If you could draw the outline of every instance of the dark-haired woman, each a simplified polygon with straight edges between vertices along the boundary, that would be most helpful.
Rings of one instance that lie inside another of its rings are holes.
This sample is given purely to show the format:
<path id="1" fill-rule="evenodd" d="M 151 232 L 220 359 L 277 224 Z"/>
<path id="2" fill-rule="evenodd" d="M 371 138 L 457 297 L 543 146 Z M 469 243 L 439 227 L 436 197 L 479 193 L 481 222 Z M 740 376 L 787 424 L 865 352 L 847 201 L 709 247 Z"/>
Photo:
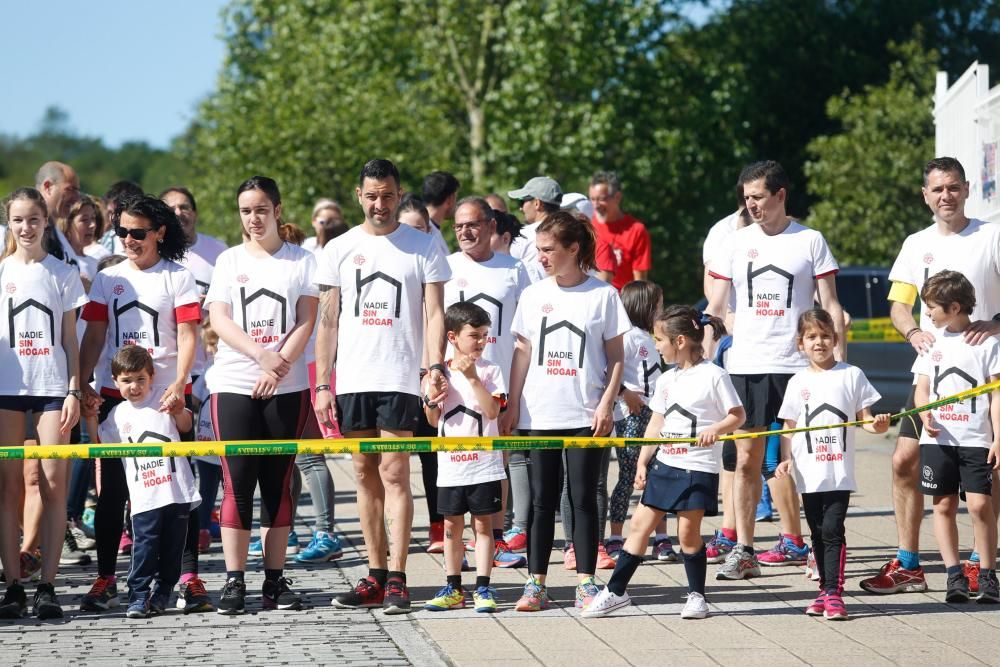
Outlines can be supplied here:
<path id="1" fill-rule="evenodd" d="M 522 436 L 580 437 L 608 435 L 613 425 L 613 410 L 623 372 L 623 336 L 631 326 L 615 288 L 587 274 L 594 267 L 596 242 L 592 225 L 562 211 L 549 217 L 535 230 L 540 263 L 548 277 L 528 287 L 521 296 L 511 328 L 517 339 L 511 371 L 509 407 L 500 424 L 506 433 L 515 427 Z M 530 453 L 533 510 L 528 528 L 528 553 L 530 578 L 515 608 L 520 611 L 539 611 L 550 604 L 545 581 L 554 538 L 554 517 L 562 488 L 563 451 L 539 450 Z M 599 524 L 596 491 L 601 471 L 602 449 L 572 449 L 566 451 L 566 472 L 574 520 L 573 533 L 579 582 L 576 593 L 576 607 L 583 608 L 599 591 L 594 579 L 598 550 Z"/>
<path id="2" fill-rule="evenodd" d="M 98 409 L 98 421 L 103 422 L 113 407 L 123 400 L 111 377 L 110 360 L 116 350 L 125 345 L 141 345 L 151 353 L 155 367 L 155 391 L 163 411 L 168 411 L 190 392 L 190 372 L 194 359 L 200 314 L 199 295 L 192 274 L 177 263 L 185 252 L 186 240 L 174 212 L 157 198 L 145 195 L 131 195 L 120 199 L 112 216 L 113 229 L 123 246 L 126 260 L 96 273 L 82 317 L 88 322 L 79 353 L 81 377 L 88 378 L 94 373 L 99 393 L 83 383 L 85 411 L 91 414 Z M 128 497 L 124 469 L 119 461 L 106 459 L 99 464 L 100 490 L 95 516 L 98 563 L 98 578 L 80 604 L 83 611 L 104 611 L 119 604 L 115 575 L 119 544 L 122 537 L 124 509 Z M 199 607 L 209 603 L 203 585 L 196 576 L 183 584 L 199 597 Z M 185 559 L 190 560 L 189 550 L 185 550 Z M 186 562 L 185 573 L 193 568 Z"/>
<path id="3" fill-rule="evenodd" d="M 294 439 L 301 436 L 310 408 L 309 378 L 303 353 L 314 326 L 319 292 L 313 281 L 316 263 L 313 254 L 282 239 L 280 234 L 281 200 L 277 184 L 270 178 L 256 175 L 239 186 L 236 197 L 245 241 L 219 255 L 206 301 L 212 324 L 220 339 L 214 364 L 206 375 L 213 424 L 219 440 Z M 260 518 L 265 577 L 262 589 L 263 609 L 300 609 L 302 599 L 289 588 L 290 581 L 282 575 L 292 516 L 291 480 L 295 455 L 223 457 L 224 491 L 220 521 L 227 574 L 218 609 L 220 614 L 242 614 L 245 610 L 245 573 L 253 511 L 254 493 L 259 483 L 261 500 Z"/>

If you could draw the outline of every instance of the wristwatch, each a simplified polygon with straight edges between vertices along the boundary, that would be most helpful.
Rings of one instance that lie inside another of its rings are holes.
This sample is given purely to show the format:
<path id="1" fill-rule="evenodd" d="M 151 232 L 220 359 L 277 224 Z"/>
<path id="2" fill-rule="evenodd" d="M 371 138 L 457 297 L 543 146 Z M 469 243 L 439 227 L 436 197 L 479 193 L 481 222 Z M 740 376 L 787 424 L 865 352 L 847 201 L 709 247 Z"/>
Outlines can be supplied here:
<path id="1" fill-rule="evenodd" d="M 71 396 L 75 397 L 79 401 L 82 397 L 82 393 L 80 389 L 71 389 L 67 391 L 67 397 Z"/>

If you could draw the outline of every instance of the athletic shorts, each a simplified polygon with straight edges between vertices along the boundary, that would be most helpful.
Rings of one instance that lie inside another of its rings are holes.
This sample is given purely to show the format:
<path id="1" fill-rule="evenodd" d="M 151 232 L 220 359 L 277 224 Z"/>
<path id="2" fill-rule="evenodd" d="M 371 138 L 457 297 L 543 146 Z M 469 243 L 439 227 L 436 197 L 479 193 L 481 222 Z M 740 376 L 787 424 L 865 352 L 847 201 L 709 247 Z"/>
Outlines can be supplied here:
<path id="1" fill-rule="evenodd" d="M 654 458 L 647 471 L 647 482 L 641 498 L 642 504 L 661 511 L 674 513 L 685 511 L 704 510 L 705 516 L 712 517 L 718 515 L 718 500 L 719 474 L 682 469 L 667 465 Z"/>
<path id="2" fill-rule="evenodd" d="M 337 419 L 341 433 L 380 429 L 400 431 L 416 432 L 422 411 L 421 400 L 415 395 L 398 392 L 359 392 L 336 396 Z"/>
<path id="3" fill-rule="evenodd" d="M 0 410 L 4 410 L 23 413 L 32 412 L 40 413 L 50 411 L 61 411 L 66 397 L 25 396 L 19 395 L 9 395 L 7 396 L 0 396 Z"/>
<path id="4" fill-rule="evenodd" d="M 738 396 L 746 412 L 745 428 L 764 427 L 778 420 L 778 413 L 782 404 L 787 385 L 793 374 L 772 373 L 768 374 L 731 375 L 731 379 Z"/>
<path id="5" fill-rule="evenodd" d="M 914 414 L 903 418 L 900 423 L 898 436 L 902 438 L 908 438 L 916 440 L 920 439 L 922 434 L 923 424 L 919 414 Z M 906 400 L 904 411 L 910 410 L 915 407 L 915 386 L 913 386 Z"/>
<path id="6" fill-rule="evenodd" d="M 437 509 L 442 516 L 459 516 L 469 513 L 474 516 L 481 516 L 495 514 L 501 510 L 501 480 L 495 480 L 489 482 L 453 487 L 438 487 L 438 494 Z"/>
<path id="7" fill-rule="evenodd" d="M 983 447 L 944 446 L 929 444 L 920 444 L 921 477 L 919 482 L 923 495 L 938 496 L 956 495 L 961 490 L 968 493 L 992 494 L 992 467 L 987 461 L 988 449 Z"/>

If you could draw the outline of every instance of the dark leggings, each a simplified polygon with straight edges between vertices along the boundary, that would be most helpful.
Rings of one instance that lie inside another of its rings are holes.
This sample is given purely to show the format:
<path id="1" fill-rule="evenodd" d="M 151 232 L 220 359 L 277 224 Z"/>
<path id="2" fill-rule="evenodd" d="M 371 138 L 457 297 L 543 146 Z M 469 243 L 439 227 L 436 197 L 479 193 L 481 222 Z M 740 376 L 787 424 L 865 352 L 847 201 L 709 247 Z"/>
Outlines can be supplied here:
<path id="1" fill-rule="evenodd" d="M 573 540 L 577 558 L 577 572 L 581 574 L 594 574 L 596 566 L 599 526 L 597 500 L 597 487 L 601 473 L 601 461 L 604 449 L 566 449 L 566 473 L 568 477 L 568 493 L 573 515 Z M 530 473 L 532 496 L 532 509 L 528 524 L 528 548 L 529 570 L 532 574 L 546 574 L 554 540 L 555 511 L 558 507 L 563 486 L 563 450 L 531 450 L 530 455 Z M 517 434 L 535 437 L 585 437 L 593 434 L 589 426 L 577 429 L 557 430 L 521 430 Z"/>
<path id="2" fill-rule="evenodd" d="M 845 522 L 851 491 L 828 491 L 801 494 L 804 513 L 811 532 L 811 538 L 817 569 L 820 574 L 820 589 L 828 593 L 842 594 L 844 583 L 844 575 L 846 559 Z"/>
<path id="3" fill-rule="evenodd" d="M 197 511 L 199 523 L 207 529 L 211 523 L 211 515 L 214 509 L 222 474 L 221 466 L 197 459 L 194 464 L 197 470 L 198 476 L 199 493 L 202 499 Z"/>
<path id="4" fill-rule="evenodd" d="M 261 499 L 260 522 L 263 527 L 289 527 L 293 517 L 290 485 L 295 455 L 250 455 L 222 457 L 223 477 L 223 497 L 220 521 L 221 526 L 245 530 L 251 530 L 253 511 L 254 493 L 259 482 Z M 243 394 L 227 393 L 213 394 L 210 399 L 213 426 L 218 440 L 231 441 L 299 438 L 304 429 L 310 403 L 308 390 L 274 395 L 268 399 L 255 399 Z"/>
<path id="5" fill-rule="evenodd" d="M 421 464 L 421 471 L 429 519 L 429 523 L 441 522 L 445 518 L 438 512 L 437 505 L 437 484 L 438 458 L 436 452 L 420 452 L 418 454 Z"/>

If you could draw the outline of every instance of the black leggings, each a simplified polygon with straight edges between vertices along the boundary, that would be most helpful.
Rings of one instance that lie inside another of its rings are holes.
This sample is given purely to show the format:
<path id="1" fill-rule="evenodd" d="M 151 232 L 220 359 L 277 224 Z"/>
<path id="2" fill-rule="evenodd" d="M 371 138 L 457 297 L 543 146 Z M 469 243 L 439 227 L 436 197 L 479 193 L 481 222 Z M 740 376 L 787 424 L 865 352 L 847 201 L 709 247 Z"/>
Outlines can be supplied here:
<path id="1" fill-rule="evenodd" d="M 846 560 L 845 520 L 850 498 L 850 491 L 828 491 L 801 494 L 804 513 L 811 532 L 811 538 L 818 571 L 820 575 L 820 587 L 824 592 L 842 594 L 844 583 L 844 575 Z"/>
<path id="2" fill-rule="evenodd" d="M 568 495 L 573 514 L 573 532 L 572 537 L 577 559 L 577 573 L 594 575 L 596 567 L 599 527 L 597 500 L 597 488 L 601 472 L 602 448 L 566 450 L 566 474 L 568 478 Z M 555 513 L 558 507 L 563 486 L 563 450 L 531 450 L 530 455 L 530 471 L 532 506 L 528 524 L 528 550 L 529 570 L 531 574 L 546 574 L 554 540 Z M 552 430 L 520 430 L 517 434 L 526 436 L 585 437 L 592 435 L 592 428 L 586 427 L 578 429 Z"/>
<path id="3" fill-rule="evenodd" d="M 261 499 L 260 522 L 263 527 L 286 527 L 291 525 L 293 517 L 290 483 L 294 465 L 295 455 L 250 455 L 244 456 L 222 457 L 223 477 L 223 497 L 220 520 L 220 526 L 250 531 L 252 525 L 254 492 L 259 482 Z M 255 399 L 246 395 L 231 393 L 213 394 L 210 399 L 213 426 L 218 440 L 229 441 L 275 439 L 298 439 L 303 431 L 311 404 L 308 389 L 297 392 L 279 394 L 267 399 Z"/>

